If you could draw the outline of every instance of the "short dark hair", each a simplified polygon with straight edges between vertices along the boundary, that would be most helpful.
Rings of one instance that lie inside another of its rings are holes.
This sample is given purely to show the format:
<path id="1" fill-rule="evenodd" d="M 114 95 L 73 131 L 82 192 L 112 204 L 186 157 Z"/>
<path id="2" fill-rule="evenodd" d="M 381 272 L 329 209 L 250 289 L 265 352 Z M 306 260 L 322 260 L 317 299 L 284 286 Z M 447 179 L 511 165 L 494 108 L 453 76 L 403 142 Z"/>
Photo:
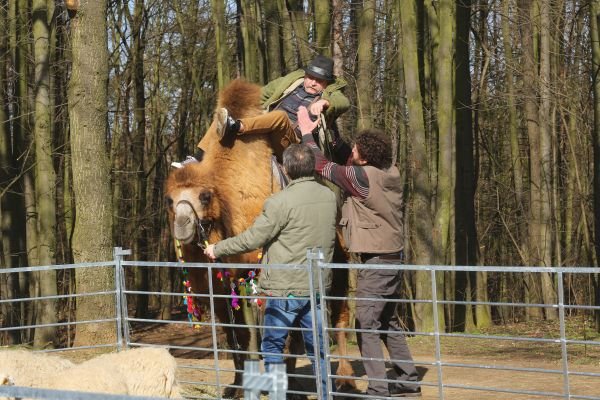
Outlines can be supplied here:
<path id="1" fill-rule="evenodd" d="M 283 151 L 283 165 L 286 170 L 288 175 L 292 180 L 304 177 L 310 177 L 314 175 L 315 161 L 315 156 L 312 150 L 306 144 L 292 144 Z"/>
<path id="2" fill-rule="evenodd" d="M 387 169 L 391 167 L 392 161 L 392 144 L 390 138 L 387 136 L 379 129 L 370 128 L 360 131 L 355 141 L 356 146 L 360 157 L 366 161 L 368 165 L 370 165 L 380 169 Z"/>

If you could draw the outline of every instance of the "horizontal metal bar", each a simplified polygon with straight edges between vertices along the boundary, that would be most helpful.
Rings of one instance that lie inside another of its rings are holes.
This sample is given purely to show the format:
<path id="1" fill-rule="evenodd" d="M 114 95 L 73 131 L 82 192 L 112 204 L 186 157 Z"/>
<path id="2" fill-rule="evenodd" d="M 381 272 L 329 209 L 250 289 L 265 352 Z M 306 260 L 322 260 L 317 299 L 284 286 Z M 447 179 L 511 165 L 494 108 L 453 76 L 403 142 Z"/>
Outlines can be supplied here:
<path id="1" fill-rule="evenodd" d="M 0 394 L 5 395 L 8 397 L 25 398 L 50 399 L 51 400 L 59 399 L 64 400 L 133 400 L 152 400 L 163 399 L 160 397 L 136 396 L 117 395 L 102 393 L 81 392 L 73 391 L 49 389 L 35 388 L 16 386 L 10 386 L 0 385 Z"/>
<path id="2" fill-rule="evenodd" d="M 480 335 L 470 334 L 443 333 L 439 333 L 440 336 L 450 338 L 454 337 L 459 338 L 465 338 L 487 340 L 504 340 L 528 342 L 551 343 L 560 343 L 561 339 L 530 338 L 524 337 L 507 336 L 489 335 L 484 336 Z"/>
<path id="3" fill-rule="evenodd" d="M 596 396 L 581 395 L 569 394 L 569 399 L 573 399 L 592 400 L 600 400 L 600 397 Z"/>
<path id="4" fill-rule="evenodd" d="M 449 388 L 481 391 L 503 393 L 521 394 L 541 396 L 550 397 L 564 397 L 564 393 L 554 392 L 546 392 L 526 390 L 521 390 L 501 388 L 488 387 L 480 386 L 471 386 L 456 384 L 444 384 L 444 388 Z"/>
<path id="5" fill-rule="evenodd" d="M 530 342 L 551 343 L 557 344 L 561 343 L 562 339 L 558 337 L 556 338 L 533 338 L 509 336 L 487 335 L 466 334 L 452 333 L 439 333 L 440 336 L 451 338 L 465 338 L 485 340 L 506 340 Z M 349 333 L 362 332 L 373 332 L 390 334 L 389 331 L 381 330 L 358 329 L 354 328 L 325 328 L 327 332 L 344 332 Z M 433 337 L 434 333 L 430 332 L 402 331 L 403 332 L 390 332 L 395 334 L 401 334 L 407 336 L 418 336 Z M 567 339 L 564 341 L 568 344 L 594 345 L 595 346 L 600 345 L 600 341 L 588 340 L 589 341 L 571 339 Z"/>
<path id="6" fill-rule="evenodd" d="M 94 262 L 84 263 L 70 264 L 58 265 L 38 266 L 26 267 L 8 268 L 0 269 L 0 274 L 6 274 L 26 272 L 40 272 L 52 270 L 77 269 L 81 268 L 102 267 L 115 267 L 114 260 L 109 262 Z"/>
<path id="7" fill-rule="evenodd" d="M 229 354 L 260 355 L 267 355 L 265 354 L 275 355 L 273 354 L 280 355 L 275 353 L 257 352 L 240 350 L 224 349 L 214 349 L 213 347 L 207 348 L 192 346 L 163 345 L 159 346 L 155 345 L 136 342 L 130 342 L 126 345 L 133 347 L 158 347 L 170 349 L 185 350 L 202 351 L 211 352 L 215 351 L 219 354 Z M 300 354 L 286 354 L 286 358 L 292 358 L 309 360 L 314 358 L 314 356 L 310 357 L 306 355 Z"/>
<path id="8" fill-rule="evenodd" d="M 113 296 L 116 294 L 116 290 L 112 290 L 114 291 L 93 292 L 78 294 L 59 295 L 47 296 L 34 297 L 24 298 L 20 298 L 4 300 L 0 300 L 0 304 L 5 303 L 12 303 L 34 301 L 48 300 L 55 299 L 76 298 L 96 296 L 103 295 L 109 295 Z"/>
<path id="9" fill-rule="evenodd" d="M 457 271 L 472 272 L 522 273 L 525 272 L 541 273 L 586 274 L 593 274 L 598 273 L 598 269 L 592 266 L 586 267 L 549 267 L 527 266 L 474 266 L 420 265 L 400 264 L 396 265 L 392 264 L 350 264 L 328 263 L 320 263 L 321 267 L 327 269 L 393 269 L 413 271 L 444 271 L 453 272 Z M 210 268 L 214 270 L 223 269 L 258 269 L 257 264 L 237 264 L 186 262 L 161 262 L 139 261 L 124 261 L 122 261 L 122 266 L 131 266 L 195 268 Z M 279 264 L 269 264 L 269 268 L 274 269 L 289 269 L 291 265 Z M 308 268 L 304 265 L 294 265 L 293 268 Z"/>
<path id="10" fill-rule="evenodd" d="M 441 362 L 441 367 L 466 368 L 480 369 L 491 370 L 501 370 L 505 371 L 526 372 L 538 373 L 557 374 L 563 374 L 563 370 L 557 370 L 538 368 L 513 367 L 507 366 L 502 366 L 479 364 L 473 364 L 451 363 Z"/>
<path id="11" fill-rule="evenodd" d="M 161 320 L 163 321 L 155 320 L 138 318 L 128 317 L 127 320 L 129 322 L 135 322 L 158 323 L 166 323 L 187 324 L 196 326 L 209 326 L 239 328 L 245 329 L 248 328 L 254 328 L 258 329 L 265 327 L 261 325 L 239 324 L 235 324 L 215 322 L 215 323 L 208 322 L 192 321 L 194 322 L 186 321 L 177 321 L 167 320 L 169 321 Z M 289 327 L 268 327 L 277 330 L 285 330 L 302 332 L 307 331 L 311 331 L 311 328 Z"/>
<path id="12" fill-rule="evenodd" d="M 116 322 L 116 317 L 111 319 L 89 320 L 85 321 L 75 322 L 68 322 L 45 324 L 27 325 L 15 327 L 0 328 L 0 332 L 3 331 L 11 331 L 27 329 L 35 328 L 52 327 L 69 326 L 95 323 L 99 323 Z"/>
<path id="13" fill-rule="evenodd" d="M 41 352 L 48 353 L 71 352 L 81 350 L 85 350 L 101 348 L 112 348 L 110 347 L 118 348 L 119 344 L 115 342 L 111 344 L 95 345 L 78 346 L 56 349 L 50 349 L 39 351 Z"/>
<path id="14" fill-rule="evenodd" d="M 579 376 L 590 377 L 600 377 L 600 373 L 585 372 L 573 371 L 569 371 L 569 375 Z"/>
<path id="15" fill-rule="evenodd" d="M 550 273 L 577 274 L 581 273 L 586 274 L 596 274 L 600 272 L 597 268 L 592 266 L 588 267 L 548 267 L 526 266 L 454 266 L 442 265 L 430 266 L 403 264 L 393 265 L 395 264 L 351 264 L 329 263 L 320 263 L 320 266 L 325 269 L 394 269 L 406 271 L 429 271 L 452 272 L 457 272 L 461 271 L 468 272 L 486 272 L 509 273 L 527 273 L 531 272 L 538 273 Z"/>
<path id="16" fill-rule="evenodd" d="M 566 342 L 567 344 L 571 344 L 588 345 L 595 346 L 600 345 L 600 341 L 588 340 L 579 340 L 567 339 Z"/>
<path id="17" fill-rule="evenodd" d="M 407 271 L 434 271 L 453 272 L 457 271 L 472 272 L 522 273 L 552 273 L 573 274 L 596 274 L 600 272 L 594 267 L 547 267 L 525 266 L 455 266 L 439 265 L 431 266 L 400 264 L 353 264 L 319 263 L 323 269 L 393 269 Z M 257 264 L 192 263 L 139 261 L 130 261 L 122 260 L 120 265 L 132 267 L 146 266 L 151 267 L 203 268 L 212 270 L 227 269 L 258 269 Z M 0 274 L 27 272 L 35 272 L 47 270 L 72 269 L 96 267 L 115 267 L 115 261 L 108 261 L 104 262 L 97 262 L 57 265 L 27 267 L 7 268 L 0 269 Z M 269 264 L 270 269 L 290 269 L 290 265 L 280 264 Z M 307 269 L 306 265 L 295 265 L 291 268 L 302 269 Z"/>
<path id="18" fill-rule="evenodd" d="M 529 342 L 552 343 L 560 343 L 562 339 L 555 339 L 533 338 L 508 336 L 486 335 L 463 334 L 449 333 L 439 333 L 439 335 L 445 337 L 468 338 L 486 340 L 505 340 Z M 389 331 L 381 330 L 342 328 L 327 328 L 327 332 L 345 332 L 368 333 L 384 333 L 389 334 Z M 396 332 L 399 334 L 417 336 L 434 336 L 434 333 L 410 331 Z"/>

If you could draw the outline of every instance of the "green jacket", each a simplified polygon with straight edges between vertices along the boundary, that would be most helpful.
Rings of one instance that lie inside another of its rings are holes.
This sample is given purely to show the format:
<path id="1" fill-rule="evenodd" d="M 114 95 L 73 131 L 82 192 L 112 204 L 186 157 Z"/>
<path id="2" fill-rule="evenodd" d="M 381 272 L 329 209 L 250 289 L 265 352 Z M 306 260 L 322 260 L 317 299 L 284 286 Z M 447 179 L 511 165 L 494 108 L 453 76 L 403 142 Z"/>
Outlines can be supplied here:
<path id="1" fill-rule="evenodd" d="M 273 296 L 310 296 L 307 268 L 292 265 L 307 265 L 307 250 L 317 246 L 322 248 L 325 262 L 331 262 L 336 234 L 335 229 L 337 208 L 335 196 L 331 190 L 320 184 L 312 177 L 295 179 L 283 190 L 267 199 L 262 212 L 251 227 L 238 235 L 219 242 L 215 245 L 214 252 L 217 257 L 242 253 L 263 247 L 263 264 L 293 264 L 285 268 L 263 268 L 258 281 L 259 291 Z M 331 270 L 324 270 L 325 289 L 331 286 Z M 318 288 L 318 271 L 314 270 L 314 286 Z"/>
<path id="2" fill-rule="evenodd" d="M 261 103 L 266 110 L 270 111 L 286 96 L 302 83 L 305 74 L 304 70 L 300 69 L 276 79 L 263 86 L 261 93 Z M 328 124 L 332 123 L 335 119 L 348 110 L 350 105 L 349 101 L 341 91 L 347 84 L 343 78 L 337 77 L 335 81 L 329 84 L 324 90 L 321 97 L 329 102 L 329 106 L 324 113 Z"/>

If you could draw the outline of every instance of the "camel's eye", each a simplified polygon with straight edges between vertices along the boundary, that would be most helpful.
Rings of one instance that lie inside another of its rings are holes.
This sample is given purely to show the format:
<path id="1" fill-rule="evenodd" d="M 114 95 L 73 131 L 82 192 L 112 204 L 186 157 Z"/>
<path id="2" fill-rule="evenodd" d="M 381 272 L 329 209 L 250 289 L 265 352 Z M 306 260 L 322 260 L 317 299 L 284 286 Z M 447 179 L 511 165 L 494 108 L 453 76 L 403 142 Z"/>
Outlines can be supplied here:
<path id="1" fill-rule="evenodd" d="M 204 207 L 208 206 L 210 202 L 212 197 L 212 193 L 208 190 L 205 190 L 201 192 L 199 196 L 199 199 L 201 203 Z"/>
<path id="2" fill-rule="evenodd" d="M 174 202 L 173 203 L 173 199 L 169 196 L 165 196 L 165 201 L 168 207 L 170 208 L 172 207 Z"/>

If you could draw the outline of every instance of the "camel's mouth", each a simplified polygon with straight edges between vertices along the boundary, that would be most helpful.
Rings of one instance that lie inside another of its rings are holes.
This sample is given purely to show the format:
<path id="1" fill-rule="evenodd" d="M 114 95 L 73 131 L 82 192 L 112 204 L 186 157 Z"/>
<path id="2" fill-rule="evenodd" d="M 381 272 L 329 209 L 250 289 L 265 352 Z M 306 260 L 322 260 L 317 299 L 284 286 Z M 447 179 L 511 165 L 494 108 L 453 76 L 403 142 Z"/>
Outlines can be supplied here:
<path id="1" fill-rule="evenodd" d="M 177 223 L 174 224 L 174 237 L 181 242 L 185 244 L 189 244 L 192 240 L 194 236 L 195 232 L 194 225 L 191 220 L 186 223 L 182 225 Z"/>
<path id="2" fill-rule="evenodd" d="M 186 215 L 181 215 L 176 218 L 174 222 L 174 237 L 181 242 L 188 245 L 193 239 L 196 234 L 196 229 L 198 232 L 198 238 L 200 242 L 207 241 L 213 226 L 213 220 L 209 219 L 201 219 L 196 222 L 196 220 Z"/>

